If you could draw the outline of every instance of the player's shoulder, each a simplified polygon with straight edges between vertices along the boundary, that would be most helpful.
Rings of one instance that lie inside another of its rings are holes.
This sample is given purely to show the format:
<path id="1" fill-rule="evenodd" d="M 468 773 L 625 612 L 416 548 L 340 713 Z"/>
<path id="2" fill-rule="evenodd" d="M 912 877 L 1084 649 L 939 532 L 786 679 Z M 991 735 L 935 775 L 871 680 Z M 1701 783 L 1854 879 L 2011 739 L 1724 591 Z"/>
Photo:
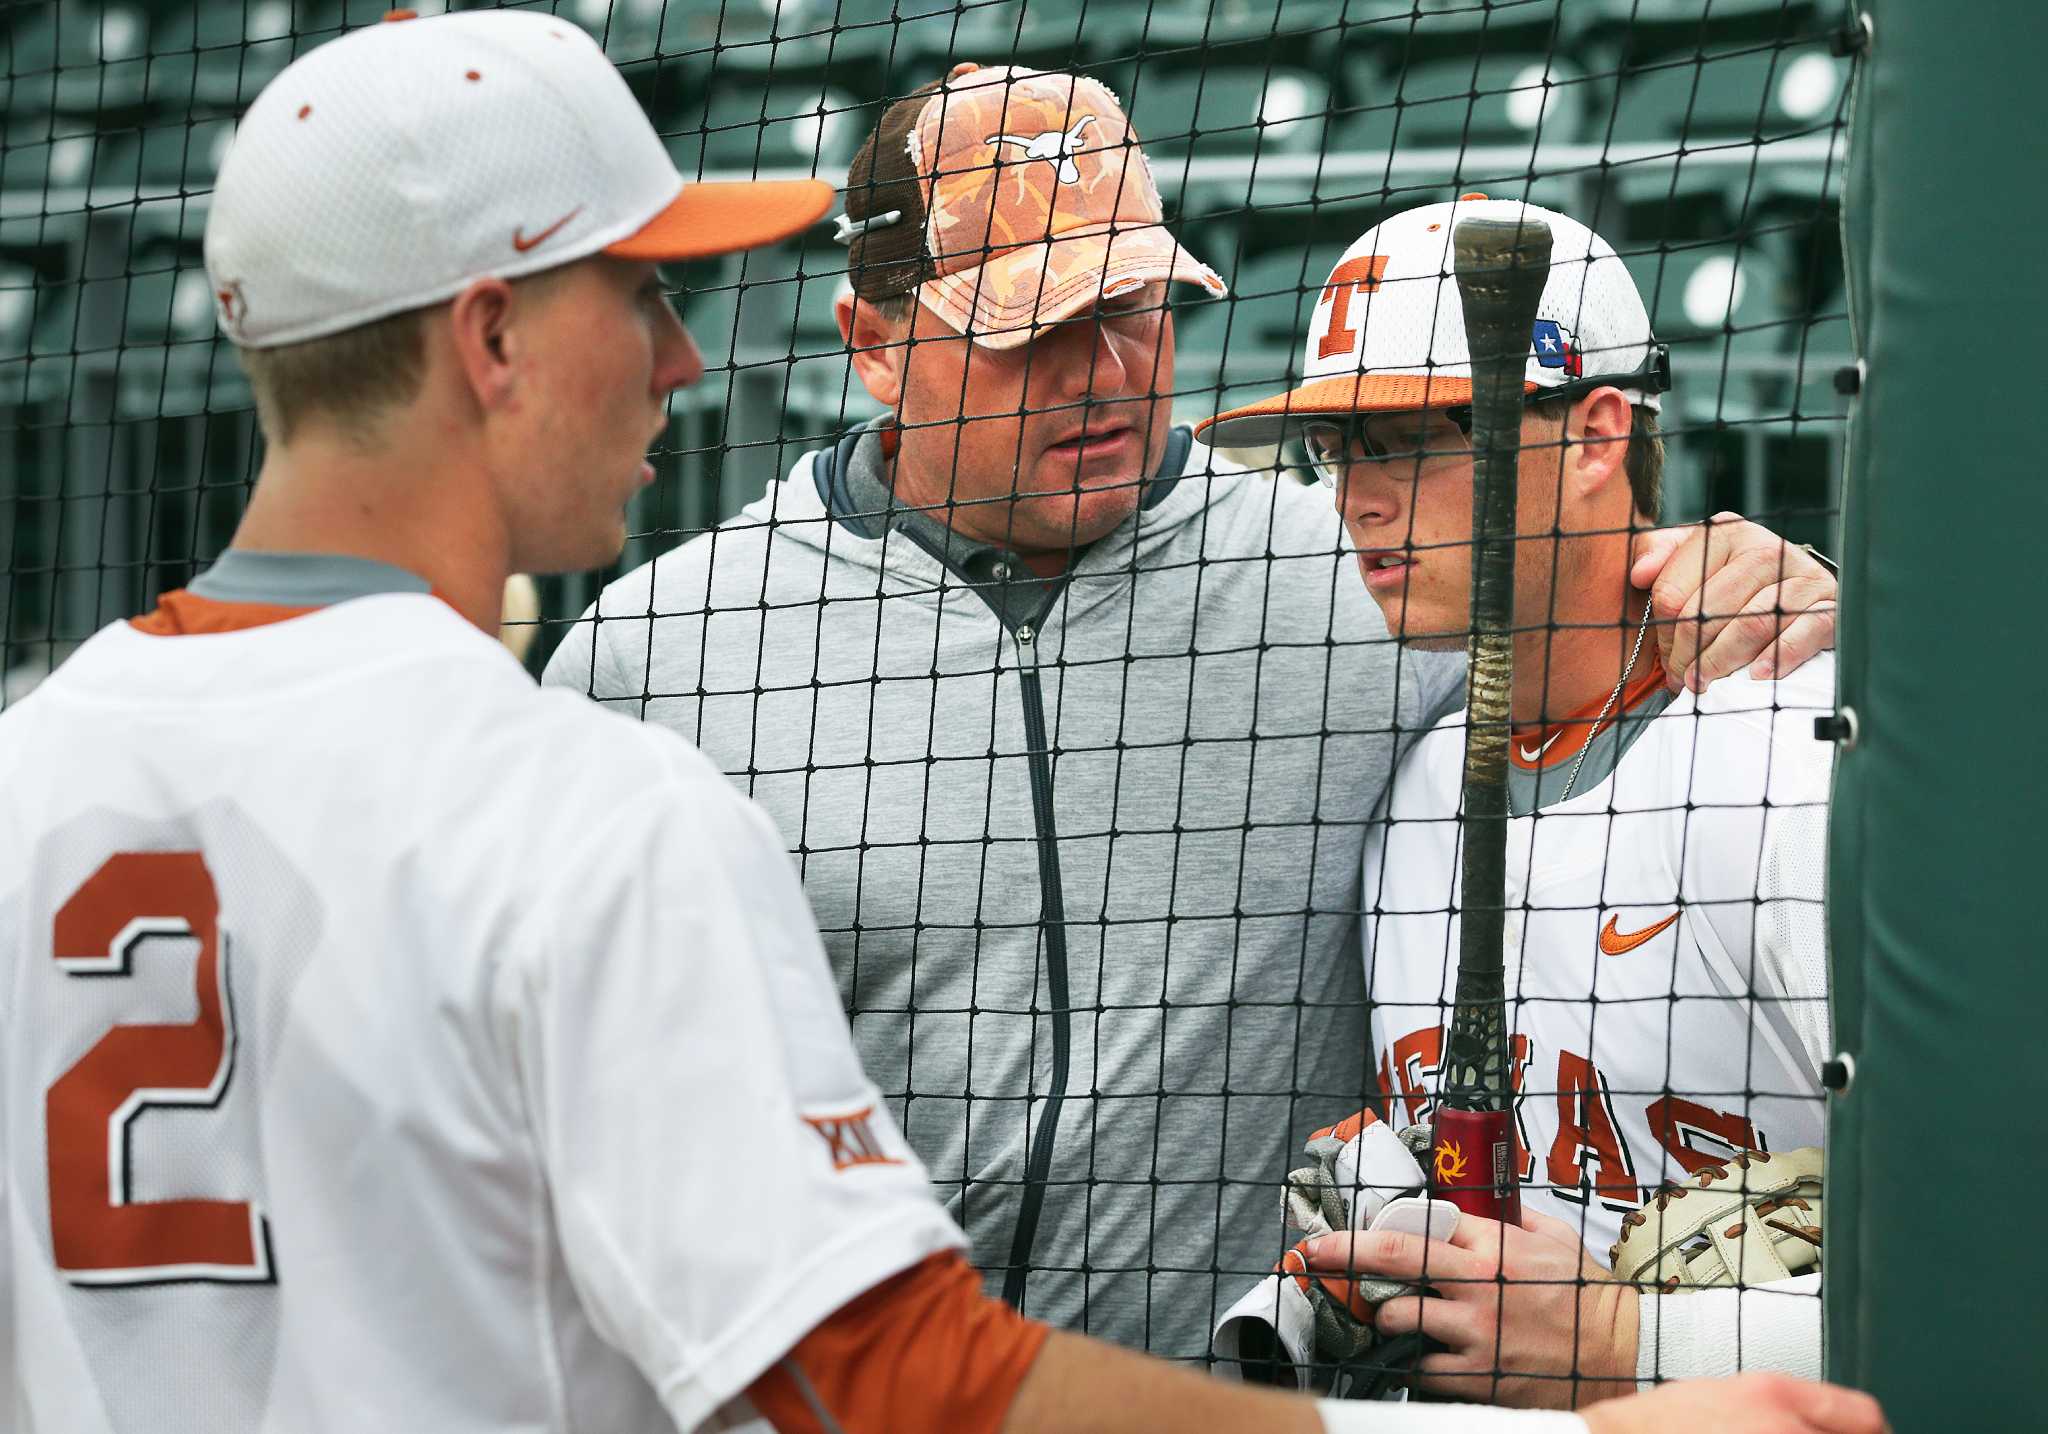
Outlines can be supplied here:
<path id="1" fill-rule="evenodd" d="M 1394 819 L 1436 817 L 1456 813 L 1459 807 L 1468 714 L 1462 706 L 1433 722 L 1398 759 L 1389 786 L 1385 814 Z"/>
<path id="2" fill-rule="evenodd" d="M 746 853 L 783 855 L 783 846 L 765 815 L 694 745 L 666 727 L 604 708 L 573 692 L 545 688 L 533 695 L 522 736 L 536 745 L 524 749 L 532 770 L 513 799 L 498 805 L 521 835 L 533 887 L 529 897 L 548 924 L 572 928 L 593 912 L 641 909 L 651 903 L 720 899 L 719 865 Z"/>
<path id="3" fill-rule="evenodd" d="M 495 640 L 438 600 L 415 595 L 386 595 L 349 602 L 298 621 L 313 623 L 286 662 L 299 685 L 300 699 L 319 708 L 332 727 L 328 740 L 361 749 L 352 757 L 410 790 L 424 817 L 459 825 L 486 826 L 497 815 L 543 843 L 575 831 L 579 820 L 595 831 L 639 793 L 662 787 L 724 782 L 687 741 L 606 710 L 575 693 L 537 687 L 525 669 Z M 294 623 L 243 633 L 282 659 Z M 116 637 L 104 655 L 93 653 L 97 666 L 133 657 L 133 644 Z M 209 642 L 207 638 L 138 638 L 140 644 Z M 104 689 L 106 677 L 82 666 L 79 678 Z M 242 665 L 261 670 L 261 653 L 240 658 Z M 326 687 L 337 688 L 347 700 L 322 701 Z M 191 650 L 163 648 L 154 656 Z"/>
<path id="4" fill-rule="evenodd" d="M 1700 694 L 1680 693 L 1644 736 L 1645 752 L 1694 800 L 1751 801 L 1770 794 L 1773 800 L 1824 799 L 1830 784 L 1834 748 L 1814 738 L 1814 719 L 1835 710 L 1835 655 L 1825 652 L 1784 677 L 1760 679 L 1741 672 L 1721 678 Z"/>
<path id="5" fill-rule="evenodd" d="M 562 811 L 584 814 L 601 827 L 607 817 L 648 797 L 689 798 L 716 804 L 733 789 L 720 771 L 691 743 L 665 728 L 589 701 L 584 695 L 557 687 L 528 692 L 515 727 L 506 733 L 507 744 L 515 742 L 545 756 L 526 763 L 529 781 Z"/>
<path id="6" fill-rule="evenodd" d="M 1685 700 L 1703 716 L 1746 714 L 1766 720 L 1776 720 L 1781 714 L 1823 712 L 1833 709 L 1836 678 L 1836 654 L 1824 651 L 1794 671 L 1777 678 L 1759 679 L 1740 671 L 1709 685 L 1705 692 L 1687 695 Z"/>
<path id="7" fill-rule="evenodd" d="M 1664 715 L 1685 720 L 1695 731 L 1687 740 L 1715 740 L 1732 743 L 1782 742 L 1796 736 L 1811 740 L 1813 717 L 1833 711 L 1835 701 L 1836 662 L 1832 652 L 1814 657 L 1792 673 L 1776 678 L 1755 678 L 1743 670 L 1712 682 L 1703 693 L 1679 693 Z M 1675 728 L 1665 727 L 1667 739 Z"/>

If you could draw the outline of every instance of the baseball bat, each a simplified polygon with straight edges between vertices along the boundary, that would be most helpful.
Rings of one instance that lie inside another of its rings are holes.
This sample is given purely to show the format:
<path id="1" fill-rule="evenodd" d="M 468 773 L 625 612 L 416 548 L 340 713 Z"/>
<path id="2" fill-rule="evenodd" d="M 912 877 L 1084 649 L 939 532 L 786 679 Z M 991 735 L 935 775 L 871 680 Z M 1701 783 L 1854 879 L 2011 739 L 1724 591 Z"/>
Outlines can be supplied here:
<path id="1" fill-rule="evenodd" d="M 1521 1204 L 1515 1152 L 1508 1013 L 1503 971 L 1508 756 L 1511 726 L 1517 478 L 1527 356 L 1553 247 L 1549 227 L 1540 221 L 1471 219 L 1458 223 L 1453 236 L 1455 270 L 1472 364 L 1471 440 L 1474 462 L 1469 700 L 1461 825 L 1460 944 L 1454 1005 L 1432 1133 L 1432 1191 L 1472 1214 L 1518 1224 Z"/>

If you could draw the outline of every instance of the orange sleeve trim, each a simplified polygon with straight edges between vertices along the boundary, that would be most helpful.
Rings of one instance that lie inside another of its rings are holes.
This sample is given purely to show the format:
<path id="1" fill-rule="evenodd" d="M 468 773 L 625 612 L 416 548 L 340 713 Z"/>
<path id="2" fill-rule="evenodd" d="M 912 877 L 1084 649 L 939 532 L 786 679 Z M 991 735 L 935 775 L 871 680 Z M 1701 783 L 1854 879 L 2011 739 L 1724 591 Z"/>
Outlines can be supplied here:
<path id="1" fill-rule="evenodd" d="M 781 1434 L 996 1434 L 1050 1331 L 983 1293 L 979 1276 L 958 1252 L 933 1256 L 851 1301 L 814 1329 L 748 1390 L 748 1398 Z"/>
<path id="2" fill-rule="evenodd" d="M 152 612 L 129 620 L 133 628 L 148 635 L 161 636 L 217 634 L 239 631 L 289 620 L 318 610 L 317 606 L 295 606 L 226 602 L 202 597 L 181 588 L 164 594 Z"/>

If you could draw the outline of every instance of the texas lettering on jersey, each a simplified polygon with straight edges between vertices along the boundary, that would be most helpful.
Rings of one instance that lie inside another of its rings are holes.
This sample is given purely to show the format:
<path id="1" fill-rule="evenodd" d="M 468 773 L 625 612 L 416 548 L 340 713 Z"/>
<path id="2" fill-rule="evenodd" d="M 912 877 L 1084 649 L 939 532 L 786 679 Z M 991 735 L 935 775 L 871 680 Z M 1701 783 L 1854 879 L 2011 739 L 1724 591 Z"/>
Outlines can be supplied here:
<path id="1" fill-rule="evenodd" d="M 1541 1058 L 1527 1035 L 1515 1034 L 1511 1043 L 1512 1083 L 1516 1093 L 1516 1167 L 1522 1184 L 1541 1184 L 1553 1197 L 1581 1207 L 1594 1198 L 1607 1209 L 1624 1212 L 1638 1208 L 1656 1189 L 1641 1183 L 1625 1120 L 1617 1118 L 1614 1085 L 1587 1056 L 1562 1048 L 1555 1053 L 1555 1079 L 1548 1090 L 1528 1093 L 1526 1077 L 1533 1058 Z M 1748 1149 L 1770 1150 L 1767 1133 L 1746 1117 L 1665 1092 L 1642 1102 L 1642 1121 L 1663 1151 L 1689 1174 Z M 1380 1088 L 1399 1108 L 1391 1113 L 1401 1125 L 1428 1124 L 1433 1116 L 1446 1030 L 1445 1025 L 1419 1027 L 1396 1039 L 1382 1055 L 1378 1071 Z M 1539 1176 L 1528 1133 L 1527 1104 L 1547 1097 L 1554 1100 L 1555 1129 Z"/>
<path id="2" fill-rule="evenodd" d="M 1600 779 L 1509 823 L 1501 970 L 1510 998 L 1518 1172 L 1532 1200 L 1546 1190 L 1593 1255 L 1604 1258 L 1627 1215 L 1668 1182 L 1682 1181 L 1746 1148 L 1781 1150 L 1822 1143 L 1826 1120 L 1818 1073 L 1827 1049 L 1823 869 L 1828 761 L 1796 723 L 1829 696 L 1825 673 L 1761 684 L 1742 679 L 1677 699 L 1645 722 Z M 1460 936 L 1459 837 L 1465 730 L 1460 716 L 1437 725 L 1404 757 L 1364 852 L 1361 945 L 1381 1089 L 1406 1121 L 1427 1121 L 1437 1095 Z M 1576 759 L 1523 740 L 1515 757 L 1558 764 Z"/>

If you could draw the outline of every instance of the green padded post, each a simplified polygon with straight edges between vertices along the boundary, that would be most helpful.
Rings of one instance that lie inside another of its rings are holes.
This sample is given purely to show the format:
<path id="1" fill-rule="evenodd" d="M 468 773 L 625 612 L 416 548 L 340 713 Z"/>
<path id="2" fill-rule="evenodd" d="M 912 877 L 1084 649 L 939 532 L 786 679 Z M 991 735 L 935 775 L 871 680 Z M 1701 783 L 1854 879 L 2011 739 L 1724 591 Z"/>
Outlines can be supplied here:
<path id="1" fill-rule="evenodd" d="M 2048 1197 L 2048 873 L 2043 871 L 2048 745 L 2037 740 L 2048 706 L 2048 602 L 2048 425 L 2043 425 L 2048 299 L 2040 268 L 2048 195 L 2027 163 L 2041 111 L 2041 55 L 2048 52 L 2048 7 L 2034 0 L 1865 0 L 1872 36 L 1858 73 L 1845 204 L 1853 310 L 1867 373 L 1852 415 L 1845 503 L 1841 700 L 1857 716 L 1858 740 L 1838 761 L 1830 871 L 1837 1047 L 1854 1057 L 1854 1084 L 1832 1103 L 1826 1292 L 1830 1376 L 1878 1394 L 1899 1434 L 2048 1427 L 2040 1384 L 2048 1350 L 2048 1246 L 2034 1226 Z"/>

